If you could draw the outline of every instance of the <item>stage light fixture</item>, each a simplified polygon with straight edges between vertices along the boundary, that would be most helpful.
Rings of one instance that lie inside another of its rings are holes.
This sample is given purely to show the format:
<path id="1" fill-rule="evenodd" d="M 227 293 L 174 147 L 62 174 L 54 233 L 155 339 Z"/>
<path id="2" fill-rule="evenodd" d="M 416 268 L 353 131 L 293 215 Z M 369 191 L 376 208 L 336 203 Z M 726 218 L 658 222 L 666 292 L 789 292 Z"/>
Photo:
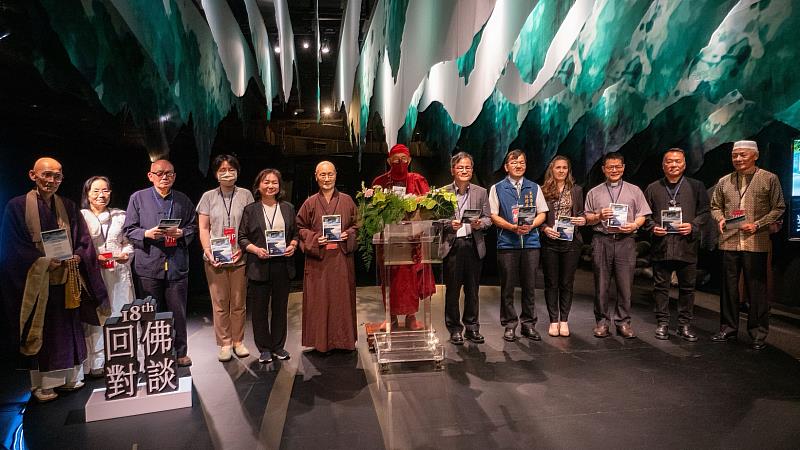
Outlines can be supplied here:
<path id="1" fill-rule="evenodd" d="M 331 51 L 330 50 L 326 43 L 325 45 L 322 46 L 321 51 L 323 54 L 327 54 Z"/>
<path id="2" fill-rule="evenodd" d="M 279 46 L 275 46 L 274 49 L 274 53 L 279 54 L 280 52 L 280 48 Z"/>
<path id="3" fill-rule="evenodd" d="M 305 41 L 302 43 L 302 47 L 305 49 L 308 49 L 310 46 L 309 42 Z"/>

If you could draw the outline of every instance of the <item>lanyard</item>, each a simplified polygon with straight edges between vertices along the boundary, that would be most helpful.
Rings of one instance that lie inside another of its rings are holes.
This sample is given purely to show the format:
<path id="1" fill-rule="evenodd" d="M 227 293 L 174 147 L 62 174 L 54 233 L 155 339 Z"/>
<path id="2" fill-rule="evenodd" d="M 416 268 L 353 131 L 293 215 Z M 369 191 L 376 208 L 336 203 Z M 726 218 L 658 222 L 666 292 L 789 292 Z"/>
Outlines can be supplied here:
<path id="1" fill-rule="evenodd" d="M 227 216 L 227 227 L 231 227 L 231 212 L 233 200 L 236 193 L 236 188 L 234 185 L 234 190 L 230 198 L 230 204 L 226 203 L 225 198 L 222 192 L 221 188 L 219 188 L 218 192 L 222 200 Z"/>
<path id="2" fill-rule="evenodd" d="M 262 211 L 264 215 L 265 221 L 268 225 L 269 226 L 269 230 L 273 230 L 275 218 L 279 207 L 279 203 L 275 203 L 275 208 L 273 211 L 272 217 L 271 221 L 267 215 L 267 205 L 266 205 L 262 203 Z"/>
<path id="3" fill-rule="evenodd" d="M 755 174 L 758 170 L 757 168 L 750 180 L 745 186 L 744 190 L 741 190 L 740 185 L 739 173 L 736 171 L 736 188 L 739 195 L 739 209 L 741 209 L 742 200 L 753 181 Z"/>
<path id="4" fill-rule="evenodd" d="M 109 224 L 105 226 L 107 227 L 106 228 L 104 232 L 104 225 L 100 219 L 98 215 L 94 214 L 94 215 L 98 222 L 100 229 L 99 229 L 101 236 L 103 239 L 103 249 L 105 250 L 107 249 L 107 245 L 108 231 L 110 229 L 110 222 L 111 218 L 109 212 Z"/>
<path id="5" fill-rule="evenodd" d="M 164 215 L 163 202 L 165 201 L 163 197 L 160 202 L 157 193 L 154 187 L 152 190 L 153 197 L 155 202 L 158 207 L 158 213 Z M 173 209 L 174 203 L 174 197 L 169 200 L 169 207 L 166 218 L 170 220 Z"/>
<path id="6" fill-rule="evenodd" d="M 669 202 L 669 206 L 677 206 L 676 198 L 681 187 L 684 177 L 682 176 L 675 188 L 674 192 L 669 190 L 668 184 L 668 180 L 664 177 L 665 188 L 670 199 Z"/>
<path id="7" fill-rule="evenodd" d="M 611 199 L 611 203 L 617 203 L 622 191 L 624 181 L 620 181 L 619 186 L 619 191 L 617 195 L 616 200 L 614 197 L 612 193 L 612 189 L 609 187 L 609 183 L 605 183 L 608 192 Z"/>
<path id="8" fill-rule="evenodd" d="M 469 202 L 470 190 L 467 185 L 466 194 L 462 196 L 464 197 L 463 201 L 459 204 L 457 199 L 458 215 L 458 220 L 462 217 L 464 209 L 465 209 Z M 458 198 L 458 188 L 454 182 L 453 188 Z"/>

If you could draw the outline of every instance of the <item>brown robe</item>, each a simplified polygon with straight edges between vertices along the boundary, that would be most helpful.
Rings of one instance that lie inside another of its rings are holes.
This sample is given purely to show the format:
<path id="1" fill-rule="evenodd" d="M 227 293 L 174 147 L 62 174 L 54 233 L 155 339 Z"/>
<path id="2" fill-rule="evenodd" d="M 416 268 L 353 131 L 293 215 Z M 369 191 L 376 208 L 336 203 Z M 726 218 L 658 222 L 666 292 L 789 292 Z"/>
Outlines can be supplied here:
<path id="1" fill-rule="evenodd" d="M 355 203 L 350 196 L 334 190 L 330 203 L 319 193 L 311 196 L 303 204 L 298 213 L 296 222 L 299 232 L 301 248 L 305 255 L 302 324 L 302 345 L 324 352 L 334 349 L 354 350 L 357 338 L 356 323 L 356 296 L 354 255 L 357 248 L 356 233 L 357 212 Z M 322 215 L 341 214 L 342 231 L 349 235 L 346 241 L 320 246 L 317 241 L 322 234 Z"/>

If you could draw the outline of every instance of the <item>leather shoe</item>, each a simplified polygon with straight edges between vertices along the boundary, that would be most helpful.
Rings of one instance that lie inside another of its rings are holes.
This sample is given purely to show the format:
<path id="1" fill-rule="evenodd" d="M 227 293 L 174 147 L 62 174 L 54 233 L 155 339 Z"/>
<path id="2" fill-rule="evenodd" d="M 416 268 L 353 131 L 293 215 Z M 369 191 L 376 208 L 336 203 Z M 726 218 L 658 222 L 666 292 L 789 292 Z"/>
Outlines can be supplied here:
<path id="1" fill-rule="evenodd" d="M 721 331 L 711 336 L 711 341 L 715 342 L 719 342 L 736 341 L 737 339 L 737 331 Z"/>
<path id="2" fill-rule="evenodd" d="M 689 325 L 680 325 L 677 330 L 677 336 L 686 341 L 691 342 L 697 342 L 698 338 L 692 331 Z"/>
<path id="3" fill-rule="evenodd" d="M 515 328 L 505 328 L 504 335 L 503 333 L 503 338 L 505 341 L 512 342 L 516 341 L 517 338 L 515 334 Z"/>
<path id="4" fill-rule="evenodd" d="M 754 339 L 751 345 L 751 348 L 758 351 L 763 350 L 766 346 L 766 344 L 764 340 L 760 339 Z"/>
<path id="5" fill-rule="evenodd" d="M 450 342 L 455 345 L 463 345 L 464 343 L 464 339 L 461 332 L 460 331 L 456 331 L 451 333 L 450 338 Z"/>
<path id="6" fill-rule="evenodd" d="M 467 330 L 464 334 L 464 338 L 474 343 L 476 343 L 480 344 L 485 342 L 485 339 L 477 330 L 473 331 Z"/>
<path id="7" fill-rule="evenodd" d="M 180 367 L 187 367 L 192 365 L 192 361 L 190 357 L 188 355 L 181 357 L 177 358 L 177 365 Z"/>
<path id="8" fill-rule="evenodd" d="M 609 328 L 608 325 L 604 324 L 599 324 L 601 325 L 597 325 L 593 330 L 593 333 L 594 337 L 599 338 L 605 338 L 610 336 Z"/>
<path id="9" fill-rule="evenodd" d="M 617 326 L 616 330 L 618 335 L 626 339 L 630 339 L 637 338 L 630 324 L 626 323 L 622 323 L 624 324 Z"/>
<path id="10" fill-rule="evenodd" d="M 669 339 L 668 325 L 666 324 L 659 324 L 656 329 L 655 332 L 655 336 L 656 338 L 661 340 L 665 340 Z"/>
<path id="11" fill-rule="evenodd" d="M 531 340 L 538 341 L 542 340 L 540 335 L 533 326 L 523 326 L 521 332 L 522 336 L 526 337 Z"/>

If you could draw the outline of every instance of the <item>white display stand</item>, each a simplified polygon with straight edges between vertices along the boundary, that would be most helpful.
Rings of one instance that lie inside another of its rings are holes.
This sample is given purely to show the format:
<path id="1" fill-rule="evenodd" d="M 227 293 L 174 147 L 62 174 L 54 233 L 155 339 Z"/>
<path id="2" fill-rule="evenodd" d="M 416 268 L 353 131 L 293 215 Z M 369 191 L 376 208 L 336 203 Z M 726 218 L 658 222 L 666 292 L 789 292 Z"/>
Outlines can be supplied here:
<path id="1" fill-rule="evenodd" d="M 177 391 L 152 395 L 148 395 L 145 384 L 139 383 L 136 397 L 110 400 L 105 400 L 105 388 L 98 388 L 93 391 L 85 407 L 86 422 L 90 422 L 116 418 L 184 408 L 192 406 L 192 376 L 179 377 L 179 387 Z"/>
<path id="2" fill-rule="evenodd" d="M 374 332 L 377 361 L 381 370 L 386 370 L 391 363 L 418 361 L 434 361 L 438 367 L 446 355 L 431 322 L 430 296 L 420 300 L 420 311 L 424 327 L 420 330 L 400 330 L 392 329 L 390 312 L 391 298 L 391 267 L 421 264 L 424 276 L 431 276 L 432 264 L 441 264 L 439 249 L 441 238 L 441 227 L 435 226 L 434 221 L 426 220 L 386 225 L 381 236 L 372 241 L 382 249 L 379 255 L 383 268 L 382 278 L 386 287 L 385 323 L 386 332 Z"/>

